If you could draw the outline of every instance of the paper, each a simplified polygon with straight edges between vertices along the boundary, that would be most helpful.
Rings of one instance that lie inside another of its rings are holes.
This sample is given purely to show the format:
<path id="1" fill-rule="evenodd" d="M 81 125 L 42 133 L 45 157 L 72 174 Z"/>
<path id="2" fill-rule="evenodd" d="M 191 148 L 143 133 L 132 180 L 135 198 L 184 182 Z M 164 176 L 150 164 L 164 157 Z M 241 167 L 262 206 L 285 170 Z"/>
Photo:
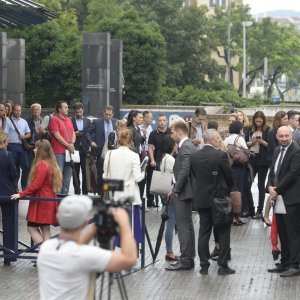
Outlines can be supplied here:
<path id="1" fill-rule="evenodd" d="M 275 214 L 286 214 L 286 210 L 283 199 L 281 195 L 278 195 L 276 200 L 275 202 L 275 206 L 274 210 Z"/>

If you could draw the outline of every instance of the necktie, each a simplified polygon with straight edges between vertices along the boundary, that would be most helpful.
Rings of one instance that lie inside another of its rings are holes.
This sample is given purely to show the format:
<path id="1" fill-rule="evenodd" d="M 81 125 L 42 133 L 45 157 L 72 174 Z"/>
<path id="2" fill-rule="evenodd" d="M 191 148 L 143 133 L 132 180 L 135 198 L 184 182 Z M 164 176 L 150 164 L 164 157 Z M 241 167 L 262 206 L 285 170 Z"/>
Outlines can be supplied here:
<path id="1" fill-rule="evenodd" d="M 274 180 L 274 182 L 277 186 L 278 180 L 278 178 L 282 163 L 284 154 L 286 149 L 283 146 L 281 149 L 279 158 L 276 172 Z"/>

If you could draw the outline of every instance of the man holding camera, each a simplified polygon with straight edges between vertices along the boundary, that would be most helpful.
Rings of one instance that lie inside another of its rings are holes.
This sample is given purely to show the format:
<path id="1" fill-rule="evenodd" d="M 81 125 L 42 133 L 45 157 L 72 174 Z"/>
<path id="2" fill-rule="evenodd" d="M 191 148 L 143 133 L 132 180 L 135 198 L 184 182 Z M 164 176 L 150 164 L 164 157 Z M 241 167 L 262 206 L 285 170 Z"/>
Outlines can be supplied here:
<path id="1" fill-rule="evenodd" d="M 43 243 L 40 249 L 37 262 L 39 281 L 40 299 L 86 299 L 88 294 L 89 276 L 95 272 L 118 272 L 133 266 L 136 262 L 137 256 L 136 244 L 132 235 L 128 215 L 124 209 L 120 208 L 116 208 L 111 211 L 114 219 L 119 226 L 121 241 L 121 252 L 117 252 L 103 249 L 98 247 L 87 245 L 93 238 L 96 232 L 96 228 L 94 224 L 90 227 L 84 230 L 88 224 L 88 215 L 92 207 L 92 201 L 89 197 L 75 195 L 64 198 L 59 205 L 57 216 L 58 221 L 61 226 L 61 233 L 59 237 L 48 240 Z"/>

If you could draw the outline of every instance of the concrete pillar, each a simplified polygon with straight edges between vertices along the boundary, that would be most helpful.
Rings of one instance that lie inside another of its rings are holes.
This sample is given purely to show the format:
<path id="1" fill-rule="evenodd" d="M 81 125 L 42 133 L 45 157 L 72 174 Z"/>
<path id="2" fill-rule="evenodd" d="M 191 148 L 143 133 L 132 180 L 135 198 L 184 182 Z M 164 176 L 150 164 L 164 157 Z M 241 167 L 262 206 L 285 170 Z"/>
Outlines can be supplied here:
<path id="1" fill-rule="evenodd" d="M 6 98 L 6 91 L 7 73 L 7 67 L 6 63 L 7 55 L 7 34 L 4 32 L 0 32 L 0 102 L 3 102 Z"/>
<path id="2" fill-rule="evenodd" d="M 14 103 L 22 104 L 22 107 L 25 107 L 25 39 L 7 39 L 7 95 L 7 99 L 12 99 Z"/>
<path id="3" fill-rule="evenodd" d="M 111 41 L 110 58 L 110 103 L 115 109 L 115 115 L 118 119 L 119 118 L 120 110 L 120 106 L 122 103 L 122 92 L 123 76 L 122 72 L 123 52 L 123 41 L 121 40 L 112 39 Z"/>
<path id="4" fill-rule="evenodd" d="M 110 105 L 109 92 L 110 94 L 110 46 L 111 42 L 109 33 L 83 33 L 83 50 L 82 65 L 83 71 L 82 80 L 83 84 L 82 89 L 82 98 L 85 109 L 88 114 L 97 117 L 102 116 L 102 111 L 105 106 Z"/>

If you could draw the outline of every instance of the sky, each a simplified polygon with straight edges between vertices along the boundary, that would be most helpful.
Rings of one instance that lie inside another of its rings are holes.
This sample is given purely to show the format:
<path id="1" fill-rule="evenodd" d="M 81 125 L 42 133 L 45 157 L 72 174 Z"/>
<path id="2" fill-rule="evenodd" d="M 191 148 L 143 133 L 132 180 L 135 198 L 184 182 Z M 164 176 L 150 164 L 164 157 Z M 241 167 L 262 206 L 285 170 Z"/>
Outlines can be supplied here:
<path id="1" fill-rule="evenodd" d="M 248 4 L 251 8 L 251 14 L 255 14 L 267 11 L 272 11 L 280 9 L 292 10 L 299 11 L 300 13 L 300 0 L 244 0 L 243 2 L 244 4 Z"/>

